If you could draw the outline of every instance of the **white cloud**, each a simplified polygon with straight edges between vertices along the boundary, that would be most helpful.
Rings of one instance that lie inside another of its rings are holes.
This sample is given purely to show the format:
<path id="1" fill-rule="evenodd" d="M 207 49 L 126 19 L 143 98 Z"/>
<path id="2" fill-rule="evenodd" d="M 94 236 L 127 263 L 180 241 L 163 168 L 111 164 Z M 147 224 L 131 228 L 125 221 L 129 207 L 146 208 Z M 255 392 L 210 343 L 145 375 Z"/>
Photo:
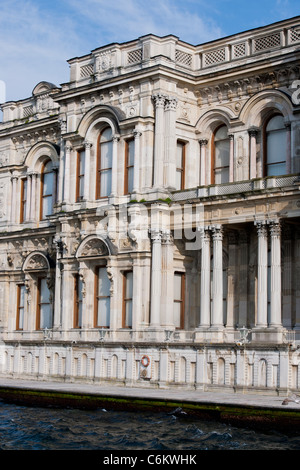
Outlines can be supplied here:
<path id="1" fill-rule="evenodd" d="M 120 0 L 113 2 L 108 2 L 105 0 L 86 0 L 84 3 L 79 0 L 68 0 L 69 5 L 74 9 L 76 9 L 81 17 L 88 19 L 91 26 L 95 31 L 97 40 L 104 36 L 111 39 L 114 42 L 127 41 L 149 33 L 160 35 L 173 34 L 179 36 L 182 40 L 196 44 L 214 39 L 220 36 L 221 32 L 220 28 L 209 18 L 190 11 L 185 7 L 185 3 L 181 1 L 163 0 L 153 0 L 149 3 L 144 0 Z M 201 9 L 201 1 L 198 1 L 197 10 Z"/>

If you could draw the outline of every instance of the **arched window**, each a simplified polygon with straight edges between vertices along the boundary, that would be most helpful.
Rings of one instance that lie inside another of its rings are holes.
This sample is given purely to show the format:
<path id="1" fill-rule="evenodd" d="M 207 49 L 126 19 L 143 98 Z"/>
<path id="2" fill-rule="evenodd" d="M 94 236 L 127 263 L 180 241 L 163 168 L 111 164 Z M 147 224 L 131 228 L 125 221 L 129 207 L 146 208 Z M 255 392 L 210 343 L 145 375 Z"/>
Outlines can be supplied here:
<path id="1" fill-rule="evenodd" d="M 221 184 L 229 182 L 229 171 L 230 149 L 230 139 L 229 141 L 227 126 L 223 125 L 218 127 L 213 135 L 212 144 L 212 184 Z"/>
<path id="2" fill-rule="evenodd" d="M 275 115 L 266 123 L 265 130 L 265 150 L 264 154 L 265 166 L 265 176 L 271 176 L 282 175 L 286 173 L 286 146 L 287 148 L 286 130 L 283 117 L 282 115 Z"/>
<path id="3" fill-rule="evenodd" d="M 41 175 L 41 195 L 40 220 L 45 219 L 47 215 L 51 215 L 52 211 L 54 199 L 54 177 L 52 161 L 48 160 L 47 162 L 43 164 Z"/>
<path id="4" fill-rule="evenodd" d="M 106 127 L 100 134 L 98 138 L 97 153 L 97 162 L 96 199 L 107 197 L 111 194 L 112 172 L 112 131 L 110 127 Z"/>

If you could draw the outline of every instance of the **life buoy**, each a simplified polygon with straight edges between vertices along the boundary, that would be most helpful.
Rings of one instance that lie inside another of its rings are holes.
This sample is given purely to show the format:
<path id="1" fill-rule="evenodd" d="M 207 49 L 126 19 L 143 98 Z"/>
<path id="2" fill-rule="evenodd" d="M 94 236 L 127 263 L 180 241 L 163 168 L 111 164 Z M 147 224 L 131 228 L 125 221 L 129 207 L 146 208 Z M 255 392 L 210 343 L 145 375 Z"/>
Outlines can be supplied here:
<path id="1" fill-rule="evenodd" d="M 142 363 L 143 367 L 148 367 L 150 363 L 150 360 L 148 356 L 146 355 L 144 355 L 141 360 L 141 365 Z"/>

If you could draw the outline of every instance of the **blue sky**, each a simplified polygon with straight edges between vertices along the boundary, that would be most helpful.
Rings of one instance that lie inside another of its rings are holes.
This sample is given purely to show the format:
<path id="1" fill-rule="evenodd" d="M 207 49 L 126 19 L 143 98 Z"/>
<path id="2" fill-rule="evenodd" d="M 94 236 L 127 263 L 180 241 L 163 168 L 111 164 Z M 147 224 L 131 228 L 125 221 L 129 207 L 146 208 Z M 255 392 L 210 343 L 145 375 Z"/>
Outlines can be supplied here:
<path id="1" fill-rule="evenodd" d="M 69 67 L 66 61 L 70 58 L 87 54 L 94 49 L 109 43 L 130 41 L 148 33 L 160 35 L 174 34 L 182 40 L 195 45 L 215 39 L 296 16 L 300 14 L 300 0 L 150 0 L 54 0 L 50 1 L 38 0 L 0 0 L 0 85 L 5 83 L 5 99 L 14 101 L 29 97 L 37 83 L 44 80 L 60 85 L 69 80 Z"/>

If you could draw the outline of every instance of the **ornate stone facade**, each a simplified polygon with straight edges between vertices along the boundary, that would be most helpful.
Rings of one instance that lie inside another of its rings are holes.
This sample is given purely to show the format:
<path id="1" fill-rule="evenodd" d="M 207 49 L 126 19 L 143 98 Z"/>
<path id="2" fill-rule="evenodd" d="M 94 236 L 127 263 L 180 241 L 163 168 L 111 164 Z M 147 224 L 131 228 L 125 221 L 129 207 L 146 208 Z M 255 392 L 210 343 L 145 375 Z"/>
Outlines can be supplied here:
<path id="1" fill-rule="evenodd" d="M 0 375 L 44 380 L 78 381 L 138 386 L 244 390 L 279 394 L 300 388 L 300 201 L 300 89 L 300 18 L 295 18 L 197 46 L 184 43 L 174 36 L 159 37 L 147 35 L 127 43 L 101 47 L 84 56 L 70 60 L 70 81 L 58 87 L 44 81 L 37 85 L 29 99 L 2 104 L 3 118 L 0 129 Z"/>

